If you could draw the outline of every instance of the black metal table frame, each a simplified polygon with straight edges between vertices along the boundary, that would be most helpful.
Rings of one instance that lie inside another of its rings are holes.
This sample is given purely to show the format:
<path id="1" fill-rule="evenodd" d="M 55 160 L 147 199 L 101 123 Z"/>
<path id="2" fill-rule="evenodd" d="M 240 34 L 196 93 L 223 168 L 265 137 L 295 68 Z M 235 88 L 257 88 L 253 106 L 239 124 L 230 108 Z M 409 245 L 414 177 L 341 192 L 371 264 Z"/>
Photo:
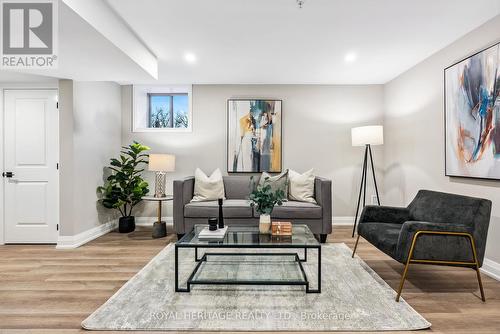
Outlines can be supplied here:
<path id="1" fill-rule="evenodd" d="M 304 285 L 306 288 L 306 293 L 321 293 L 321 245 L 305 245 L 279 244 L 247 245 L 231 245 L 219 244 L 193 245 L 181 243 L 182 239 L 175 244 L 175 292 L 191 292 L 191 285 L 201 284 L 206 285 L 284 285 L 288 286 L 295 285 Z M 270 280 L 260 281 L 262 280 L 197 280 L 193 280 L 202 263 L 207 261 L 208 256 L 221 256 L 219 255 L 230 256 L 285 256 L 294 256 L 295 260 L 298 264 L 304 280 L 292 280 L 288 281 Z M 195 260 L 197 264 L 189 276 L 187 282 L 187 288 L 183 288 L 179 287 L 179 248 L 190 248 L 195 250 Z M 304 259 L 300 258 L 297 252 L 284 253 L 204 253 L 202 257 L 198 259 L 198 248 L 207 249 L 213 248 L 224 249 L 304 249 Z M 309 281 L 301 262 L 307 262 L 307 249 L 316 249 L 318 253 L 317 274 L 317 289 L 311 289 L 309 285 Z"/>

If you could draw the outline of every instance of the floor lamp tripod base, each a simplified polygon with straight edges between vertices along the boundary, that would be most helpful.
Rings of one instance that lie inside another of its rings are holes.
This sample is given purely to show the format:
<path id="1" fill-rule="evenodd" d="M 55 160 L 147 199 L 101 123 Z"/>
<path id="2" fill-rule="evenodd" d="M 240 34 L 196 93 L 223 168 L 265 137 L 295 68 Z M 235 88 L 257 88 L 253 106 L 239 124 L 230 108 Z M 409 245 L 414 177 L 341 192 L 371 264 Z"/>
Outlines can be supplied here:
<path id="1" fill-rule="evenodd" d="M 380 199 L 376 179 L 373 162 L 372 152 L 370 143 L 364 146 L 365 148 L 361 182 L 358 197 L 356 212 L 355 216 L 354 225 L 352 233 L 352 237 L 354 237 L 356 230 L 358 218 L 359 211 L 362 197 L 363 208 L 366 204 L 366 186 L 368 166 L 368 162 L 370 163 L 372 174 L 371 172 L 373 178 L 377 201 L 378 205 L 380 205 Z"/>

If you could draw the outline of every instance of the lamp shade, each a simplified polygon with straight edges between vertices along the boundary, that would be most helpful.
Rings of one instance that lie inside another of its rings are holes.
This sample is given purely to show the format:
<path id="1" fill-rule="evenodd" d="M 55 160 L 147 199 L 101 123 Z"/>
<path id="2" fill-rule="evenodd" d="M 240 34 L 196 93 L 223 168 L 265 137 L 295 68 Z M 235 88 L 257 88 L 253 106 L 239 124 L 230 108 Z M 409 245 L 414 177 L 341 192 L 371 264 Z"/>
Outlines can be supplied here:
<path id="1" fill-rule="evenodd" d="M 366 126 L 353 128 L 351 129 L 352 141 L 352 146 L 356 146 L 375 145 L 383 145 L 383 125 L 375 125 L 373 126 Z"/>
<path id="2" fill-rule="evenodd" d="M 166 154 L 151 154 L 150 153 L 149 158 L 148 170 L 153 171 L 167 172 L 171 172 L 175 171 L 175 157 L 174 155 Z"/>

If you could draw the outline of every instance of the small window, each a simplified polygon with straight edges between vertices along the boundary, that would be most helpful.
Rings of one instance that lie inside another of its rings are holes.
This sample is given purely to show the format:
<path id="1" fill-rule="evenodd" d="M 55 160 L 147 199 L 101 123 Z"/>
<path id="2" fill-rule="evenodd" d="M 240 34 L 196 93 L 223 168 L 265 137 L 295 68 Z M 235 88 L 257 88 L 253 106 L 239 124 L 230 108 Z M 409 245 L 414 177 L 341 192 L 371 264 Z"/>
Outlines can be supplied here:
<path id="1" fill-rule="evenodd" d="M 189 125 L 188 94 L 174 94 L 148 93 L 149 107 L 149 116 L 148 120 L 149 124 L 149 128 L 176 128 L 187 129 Z"/>
<path id="2" fill-rule="evenodd" d="M 191 97 L 192 87 L 184 85 L 171 86 L 149 85 L 133 85 L 133 95 L 132 132 L 188 132 L 192 131 L 192 124 Z"/>

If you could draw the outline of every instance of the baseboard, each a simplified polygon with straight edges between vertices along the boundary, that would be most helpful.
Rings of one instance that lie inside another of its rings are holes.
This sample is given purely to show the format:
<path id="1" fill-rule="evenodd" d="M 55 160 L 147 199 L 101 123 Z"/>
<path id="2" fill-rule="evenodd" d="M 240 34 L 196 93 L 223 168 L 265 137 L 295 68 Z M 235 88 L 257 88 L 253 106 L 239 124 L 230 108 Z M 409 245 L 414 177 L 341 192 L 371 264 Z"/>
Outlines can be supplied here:
<path id="1" fill-rule="evenodd" d="M 113 230 L 117 228 L 118 224 L 118 219 L 102 224 L 73 236 L 59 236 L 57 242 L 56 249 L 74 249 L 95 239 L 108 233 Z"/>
<path id="2" fill-rule="evenodd" d="M 152 226 L 155 221 L 157 221 L 157 217 L 135 217 L 135 220 L 136 226 Z M 173 225 L 173 217 L 162 217 L 162 221 L 165 221 L 167 225 Z"/>
<path id="3" fill-rule="evenodd" d="M 483 262 L 483 265 L 481 269 L 481 272 L 492 278 L 496 279 L 496 280 L 500 281 L 500 263 L 498 263 L 492 260 L 485 258 Z"/>
<path id="4" fill-rule="evenodd" d="M 333 219 L 333 225 L 336 226 L 353 226 L 354 224 L 354 217 L 350 216 L 334 216 Z"/>

